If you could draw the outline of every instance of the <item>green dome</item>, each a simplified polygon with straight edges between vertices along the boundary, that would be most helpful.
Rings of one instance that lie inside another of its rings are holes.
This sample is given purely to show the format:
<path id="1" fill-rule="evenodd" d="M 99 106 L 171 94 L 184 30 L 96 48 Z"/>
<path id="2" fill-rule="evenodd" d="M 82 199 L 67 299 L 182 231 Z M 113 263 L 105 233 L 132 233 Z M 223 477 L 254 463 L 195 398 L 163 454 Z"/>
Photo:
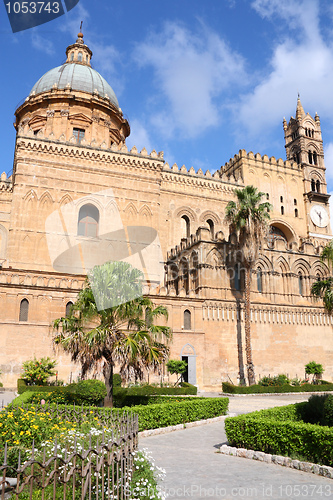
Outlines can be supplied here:
<path id="1" fill-rule="evenodd" d="M 64 89 L 69 85 L 70 89 L 86 92 L 92 94 L 97 90 L 98 94 L 103 98 L 108 96 L 111 103 L 119 109 L 119 103 L 113 90 L 103 77 L 95 70 L 90 67 L 90 65 L 73 63 L 66 63 L 61 66 L 52 69 L 42 76 L 33 87 L 29 95 L 29 96 L 52 90 L 51 89 L 56 85 L 58 89 Z"/>

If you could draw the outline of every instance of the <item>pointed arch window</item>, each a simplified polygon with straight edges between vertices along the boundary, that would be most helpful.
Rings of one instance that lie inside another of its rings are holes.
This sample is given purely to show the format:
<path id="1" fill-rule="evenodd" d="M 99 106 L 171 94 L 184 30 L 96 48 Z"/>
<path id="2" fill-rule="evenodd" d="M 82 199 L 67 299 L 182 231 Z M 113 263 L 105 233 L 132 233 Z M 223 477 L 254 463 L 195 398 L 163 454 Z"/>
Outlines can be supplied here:
<path id="1" fill-rule="evenodd" d="M 313 162 L 313 155 L 311 150 L 309 150 L 308 153 L 308 160 L 311 165 Z"/>
<path id="2" fill-rule="evenodd" d="M 316 190 L 316 183 L 314 179 L 311 179 L 311 191 L 315 192 Z"/>
<path id="3" fill-rule="evenodd" d="M 294 212 L 295 212 L 295 216 L 297 219 L 298 215 L 298 209 L 296 208 Z"/>
<path id="4" fill-rule="evenodd" d="M 317 154 L 315 150 L 313 153 L 313 162 L 316 166 L 317 164 Z"/>
<path id="5" fill-rule="evenodd" d="M 257 289 L 259 293 L 262 293 L 263 289 L 262 270 L 259 266 L 257 269 Z"/>
<path id="6" fill-rule="evenodd" d="M 78 223 L 78 235 L 81 236 L 94 237 L 96 238 L 98 234 L 99 218 L 99 211 L 94 205 L 88 204 L 81 207 L 79 212 Z"/>
<path id="7" fill-rule="evenodd" d="M 184 313 L 184 330 L 191 330 L 191 312 L 189 310 L 185 310 Z"/>
<path id="8" fill-rule="evenodd" d="M 320 182 L 318 179 L 316 182 L 316 190 L 319 194 L 320 192 Z"/>
<path id="9" fill-rule="evenodd" d="M 79 52 L 78 55 L 78 62 L 82 62 L 82 58 L 83 56 L 82 52 Z"/>
<path id="10" fill-rule="evenodd" d="M 281 215 L 284 215 L 284 208 L 285 207 L 281 206 Z"/>
<path id="11" fill-rule="evenodd" d="M 304 292 L 304 283 L 303 276 L 299 271 L 298 278 L 298 283 L 299 291 L 299 295 L 303 296 Z"/>
<path id="12" fill-rule="evenodd" d="M 65 316 L 68 317 L 69 317 L 71 313 L 71 309 L 73 305 L 73 302 L 69 301 L 69 303 L 68 301 L 66 305 Z"/>
<path id="13" fill-rule="evenodd" d="M 208 225 L 210 229 L 211 237 L 213 240 L 214 238 L 214 234 L 215 236 L 214 229 L 214 222 L 210 219 L 209 218 L 206 222 Z"/>
<path id="14" fill-rule="evenodd" d="M 20 303 L 19 320 L 21 322 L 26 322 L 28 321 L 29 309 L 29 302 L 27 299 L 23 299 Z"/>
<path id="15" fill-rule="evenodd" d="M 188 216 L 184 215 L 181 217 L 182 231 L 182 237 L 190 237 L 190 221 Z"/>

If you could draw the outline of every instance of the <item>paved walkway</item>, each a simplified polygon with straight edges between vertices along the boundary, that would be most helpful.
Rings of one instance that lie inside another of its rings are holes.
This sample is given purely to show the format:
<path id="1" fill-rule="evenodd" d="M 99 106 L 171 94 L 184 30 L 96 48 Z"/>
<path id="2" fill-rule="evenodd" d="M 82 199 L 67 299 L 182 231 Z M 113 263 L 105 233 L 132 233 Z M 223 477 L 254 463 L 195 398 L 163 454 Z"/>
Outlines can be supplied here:
<path id="1" fill-rule="evenodd" d="M 231 500 L 252 499 L 259 500 L 278 499 L 282 500 L 293 499 L 310 499 L 315 500 L 333 498 L 333 480 L 271 464 L 264 463 L 237 457 L 227 456 L 217 453 L 218 447 L 227 442 L 223 422 L 217 422 L 166 434 L 140 438 L 140 448 L 147 448 L 151 451 L 156 464 L 166 470 L 166 477 L 160 487 L 168 494 L 168 498 L 186 498 L 199 499 L 206 498 Z M 230 412 L 237 414 L 277 406 L 281 406 L 308 399 L 300 394 L 293 396 L 266 396 L 262 397 L 246 396 L 239 398 L 230 398 Z"/>

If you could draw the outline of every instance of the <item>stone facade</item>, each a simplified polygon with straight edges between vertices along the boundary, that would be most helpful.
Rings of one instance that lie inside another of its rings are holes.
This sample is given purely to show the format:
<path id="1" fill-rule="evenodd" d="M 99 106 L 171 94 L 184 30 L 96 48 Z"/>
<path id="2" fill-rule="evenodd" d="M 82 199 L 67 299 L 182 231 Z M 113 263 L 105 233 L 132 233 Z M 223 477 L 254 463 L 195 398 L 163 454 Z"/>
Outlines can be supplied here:
<path id="1" fill-rule="evenodd" d="M 242 274 L 234 249 L 234 238 L 224 220 L 226 204 L 234 197 L 233 190 L 252 183 L 262 191 L 273 206 L 271 217 L 272 235 L 263 243 L 261 255 L 254 269 L 252 327 L 254 366 L 257 375 L 282 373 L 302 377 L 306 363 L 313 359 L 325 366 L 325 378 L 333 378 L 332 352 L 333 348 L 331 320 L 319 302 L 314 302 L 310 295 L 311 282 L 329 272 L 319 258 L 321 250 L 331 237 L 323 150 L 319 117 L 313 118 L 305 113 L 298 98 L 296 117 L 284 122 L 287 161 L 242 150 L 213 174 L 165 163 L 162 152 L 132 149 L 128 151 L 125 141 L 131 130 L 115 100 L 95 89 L 89 92 L 74 80 L 61 88 L 59 82 L 31 94 L 17 110 L 15 125 L 17 132 L 13 174 L 8 178 L 2 173 L 0 184 L 0 364 L 5 386 L 14 386 L 23 361 L 33 356 L 54 355 L 49 337 L 51 320 L 65 314 L 67 303 L 73 302 L 84 281 L 89 259 L 97 264 L 107 256 L 121 258 L 117 252 L 133 228 L 140 228 L 136 235 L 144 247 L 159 240 L 161 254 L 167 270 L 159 285 L 157 277 L 147 281 L 146 292 L 156 304 L 163 304 L 169 309 L 169 324 L 174 331 L 170 357 L 185 357 L 189 364 L 189 380 L 203 389 L 220 389 L 221 380 L 237 381 L 244 371 L 243 293 Z M 79 34 L 77 42 L 68 47 L 66 64 L 84 72 L 90 65 L 91 52 Z M 79 367 L 71 365 L 67 356 L 59 355 L 59 377 L 68 380 L 78 375 Z"/>

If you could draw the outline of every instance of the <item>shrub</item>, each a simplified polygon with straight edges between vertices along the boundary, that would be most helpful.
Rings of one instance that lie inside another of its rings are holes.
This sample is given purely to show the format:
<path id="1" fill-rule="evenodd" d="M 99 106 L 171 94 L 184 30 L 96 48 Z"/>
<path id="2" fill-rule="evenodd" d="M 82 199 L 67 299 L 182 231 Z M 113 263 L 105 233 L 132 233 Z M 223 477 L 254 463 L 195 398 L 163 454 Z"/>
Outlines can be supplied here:
<path id="1" fill-rule="evenodd" d="M 302 422 L 301 417 L 304 407 L 308 403 L 301 403 L 280 408 L 276 408 L 225 419 L 225 429 L 230 445 L 258 450 L 268 453 L 284 455 L 301 456 L 308 461 L 322 463 L 331 466 L 333 465 L 333 450 L 332 446 L 333 436 L 333 429 L 329 428 Z"/>
<path id="2" fill-rule="evenodd" d="M 132 396 L 155 395 L 197 395 L 197 387 L 187 383 L 182 383 L 182 387 L 157 387 L 150 385 L 146 385 L 137 387 L 119 388 L 116 387 L 114 390 L 114 396 L 116 397 L 125 395 Z"/>
<path id="3" fill-rule="evenodd" d="M 323 420 L 324 424 L 329 426 L 333 426 L 333 395 L 328 395 L 325 400 L 324 402 L 323 409 Z"/>
<path id="4" fill-rule="evenodd" d="M 54 369 L 56 365 L 56 361 L 52 360 L 48 357 L 43 357 L 38 361 L 35 357 L 33 360 L 29 360 L 23 363 L 23 375 L 22 377 L 25 381 L 27 385 L 42 385 L 46 383 L 49 377 L 54 376 L 56 373 Z"/>
<path id="5" fill-rule="evenodd" d="M 122 380 L 120 375 L 118 374 L 113 374 L 113 387 L 121 387 Z"/>
<path id="6" fill-rule="evenodd" d="M 97 406 L 102 404 L 107 394 L 106 386 L 102 381 L 93 379 L 95 380 L 84 380 L 77 383 L 73 383 L 66 387 L 66 391 L 68 400 L 76 404 L 93 405 L 97 405 Z"/>
<path id="7" fill-rule="evenodd" d="M 262 386 L 258 385 L 246 386 L 236 386 L 227 382 L 222 382 L 222 390 L 224 393 L 235 394 L 241 394 L 264 393 L 275 393 L 298 392 L 312 392 L 329 391 L 333 391 L 333 383 L 327 385 L 321 384 L 315 385 L 308 383 L 304 384 L 300 386 L 285 385 L 279 386 Z"/>
<path id="8" fill-rule="evenodd" d="M 148 406 L 138 406 L 127 409 L 138 414 L 139 426 L 139 431 L 180 424 L 193 421 L 211 418 L 226 414 L 229 402 L 228 398 L 205 398 L 202 400 L 197 400 L 156 404 L 152 404 Z M 124 407 L 123 412 L 128 408 Z"/>
<path id="9" fill-rule="evenodd" d="M 322 365 L 315 362 L 316 361 L 312 361 L 305 365 L 305 370 L 306 374 L 311 374 L 313 375 L 313 379 L 312 382 L 316 384 L 324 371 L 323 367 Z"/>

